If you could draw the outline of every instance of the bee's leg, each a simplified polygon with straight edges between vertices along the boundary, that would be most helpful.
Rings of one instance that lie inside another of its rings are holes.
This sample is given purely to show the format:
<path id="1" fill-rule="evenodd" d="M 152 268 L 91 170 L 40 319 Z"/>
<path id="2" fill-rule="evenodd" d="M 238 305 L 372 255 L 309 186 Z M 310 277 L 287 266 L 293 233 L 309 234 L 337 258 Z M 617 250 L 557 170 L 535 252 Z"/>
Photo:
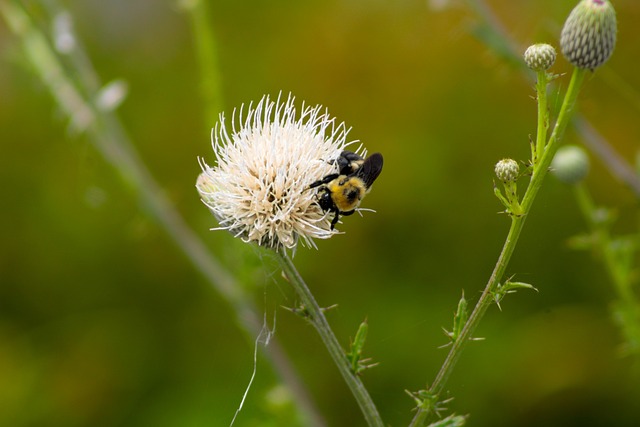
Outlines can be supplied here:
<path id="1" fill-rule="evenodd" d="M 323 179 L 313 182 L 315 183 L 310 184 L 309 188 L 314 188 L 327 183 L 339 177 L 341 175 L 337 174 L 326 175 Z"/>
<path id="2" fill-rule="evenodd" d="M 342 215 L 345 216 L 349 216 L 353 214 L 354 214 L 355 210 L 356 209 L 349 211 L 345 212 L 341 212 Z"/>
<path id="3" fill-rule="evenodd" d="M 334 228 L 337 223 L 338 222 L 340 213 L 336 210 L 335 213 L 335 215 L 331 223 L 331 230 L 334 230 Z"/>

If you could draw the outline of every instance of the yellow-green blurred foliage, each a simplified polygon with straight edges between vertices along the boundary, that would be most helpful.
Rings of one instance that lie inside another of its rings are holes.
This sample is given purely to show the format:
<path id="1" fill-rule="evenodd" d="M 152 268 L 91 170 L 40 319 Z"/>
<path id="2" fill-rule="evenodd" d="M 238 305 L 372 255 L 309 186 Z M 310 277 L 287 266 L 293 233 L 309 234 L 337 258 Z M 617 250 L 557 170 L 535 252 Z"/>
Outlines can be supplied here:
<path id="1" fill-rule="evenodd" d="M 404 391 L 425 388 L 446 356 L 442 326 L 449 328 L 461 289 L 473 305 L 493 268 L 509 224 L 492 192 L 493 165 L 504 156 L 526 161 L 536 121 L 533 82 L 472 35 L 477 19 L 466 7 L 436 9 L 431 1 L 333 0 L 215 0 L 210 5 L 218 43 L 225 111 L 281 90 L 311 104 L 321 104 L 352 129 L 350 137 L 385 155 L 385 169 L 362 206 L 378 211 L 344 218 L 340 235 L 318 244 L 319 250 L 299 248 L 294 260 L 322 306 L 340 305 L 327 316 L 345 348 L 365 316 L 370 324 L 365 353 L 381 364 L 363 377 L 387 424 L 407 425 L 413 404 Z M 85 137 L 68 135 L 66 121 L 22 56 L 17 41 L 4 25 L 0 27 L 0 201 L 0 426 L 227 426 L 231 420 L 251 374 L 254 343 L 235 325 L 232 312 L 151 219 Z M 604 269 L 589 254 L 569 251 L 565 241 L 585 227 L 568 189 L 549 177 L 534 207 L 508 273 L 539 288 L 539 293 L 522 291 L 502 301 L 503 312 L 491 308 L 476 334 L 488 339 L 469 345 L 448 385 L 453 411 L 471 414 L 471 426 L 628 426 L 640 424 L 640 380 L 632 359 L 619 357 L 620 336 L 608 313 L 614 295 Z M 298 303 L 272 261 L 222 232 L 207 231 L 216 225 L 194 189 L 200 155 L 213 164 L 209 135 L 217 117 L 204 117 L 189 21 L 173 1 L 131 1 L 67 0 L 79 35 L 103 80 L 126 79 L 131 93 L 118 111 L 140 154 L 182 214 L 231 270 L 237 270 L 259 306 L 278 322 L 276 332 L 330 427 L 364 425 L 358 409 L 312 327 L 279 306 Z M 634 159 L 640 137 L 640 65 L 638 59 L 640 7 L 636 1 L 615 1 L 619 24 L 619 42 L 611 61 L 587 80 L 579 102 L 580 110 L 626 159 Z M 557 45 L 559 29 L 575 2 L 547 0 L 534 2 L 490 2 L 511 35 L 523 49 L 536 41 Z M 296 418 L 265 357 L 259 352 L 257 378 L 236 426 L 295 425 Z M 618 232 L 636 231 L 637 199 L 596 160 L 587 182 L 599 204 L 619 206 Z M 556 110 L 569 80 L 565 74 L 550 93 L 550 108 Z M 569 65 L 560 57 L 552 72 L 569 73 Z M 571 129 L 565 141 L 580 143 Z"/>

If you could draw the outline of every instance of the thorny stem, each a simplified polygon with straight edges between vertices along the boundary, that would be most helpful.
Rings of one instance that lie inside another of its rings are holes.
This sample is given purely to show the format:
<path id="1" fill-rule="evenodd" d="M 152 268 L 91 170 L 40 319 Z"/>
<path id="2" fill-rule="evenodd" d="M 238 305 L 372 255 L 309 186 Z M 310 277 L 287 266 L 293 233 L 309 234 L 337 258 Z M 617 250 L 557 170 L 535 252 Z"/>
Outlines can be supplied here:
<path id="1" fill-rule="evenodd" d="M 535 148 L 535 154 L 532 160 L 532 164 L 537 164 L 543 152 L 546 139 L 548 123 L 548 115 L 547 98 L 546 94 L 548 82 L 548 76 L 545 70 L 537 72 L 537 81 L 536 86 L 538 110 L 538 118 L 537 135 Z"/>
<path id="2" fill-rule="evenodd" d="M 59 106 L 70 119 L 74 130 L 78 132 L 85 132 L 98 150 L 117 172 L 132 193 L 138 197 L 140 203 L 170 237 L 183 253 L 233 309 L 237 324 L 253 338 L 259 334 L 263 322 L 256 309 L 228 271 L 217 260 L 166 197 L 162 189 L 137 154 L 122 124 L 115 114 L 99 109 L 93 102 L 100 83 L 92 80 L 96 75 L 84 53 L 78 50 L 72 53 L 69 58 L 81 78 L 75 81 L 67 72 L 44 34 L 32 21 L 19 2 L 11 2 L 0 0 L 0 15 L 4 16 L 8 26 L 21 40 L 25 54 Z M 267 349 L 267 354 L 279 375 L 291 390 L 310 425 L 318 427 L 324 424 L 286 355 L 277 342 L 272 340 Z"/>
<path id="3" fill-rule="evenodd" d="M 517 243 L 534 200 L 548 171 L 549 166 L 563 136 L 576 102 L 577 97 L 586 72 L 587 71 L 575 68 L 553 132 L 543 151 L 538 165 L 534 167 L 531 180 L 523 198 L 522 206 L 524 215 L 511 217 L 511 225 L 502 250 L 492 274 L 479 300 L 457 339 L 453 343 L 445 360 L 429 389 L 429 394 L 439 396 L 443 390 L 464 348 L 471 338 L 480 321 L 493 300 L 492 296 L 503 277 Z M 435 407 L 431 405 L 423 408 L 419 408 L 410 425 L 414 427 L 423 426 L 427 420 L 434 412 Z M 545 120 L 546 112 L 544 116 L 538 116 L 538 127 L 540 127 L 540 121 Z M 546 98 L 546 92 L 541 96 Z"/>
<path id="4" fill-rule="evenodd" d="M 317 303 L 313 295 L 287 254 L 277 251 L 277 258 L 287 278 L 300 298 L 308 314 L 308 319 L 317 331 L 344 379 L 356 399 L 369 426 L 376 427 L 383 427 L 384 425 L 375 405 L 359 377 L 352 371 L 349 360 L 330 327 L 322 310 Z"/>

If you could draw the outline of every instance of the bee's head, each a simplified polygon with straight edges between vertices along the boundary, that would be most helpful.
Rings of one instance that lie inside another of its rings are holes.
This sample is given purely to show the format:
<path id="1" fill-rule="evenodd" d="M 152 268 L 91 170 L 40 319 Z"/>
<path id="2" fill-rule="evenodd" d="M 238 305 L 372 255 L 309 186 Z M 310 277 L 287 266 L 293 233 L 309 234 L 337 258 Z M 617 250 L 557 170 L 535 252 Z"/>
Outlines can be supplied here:
<path id="1" fill-rule="evenodd" d="M 331 193 L 327 187 L 322 187 L 318 193 L 318 204 L 323 211 L 328 211 L 333 209 L 335 205 L 334 204 Z"/>

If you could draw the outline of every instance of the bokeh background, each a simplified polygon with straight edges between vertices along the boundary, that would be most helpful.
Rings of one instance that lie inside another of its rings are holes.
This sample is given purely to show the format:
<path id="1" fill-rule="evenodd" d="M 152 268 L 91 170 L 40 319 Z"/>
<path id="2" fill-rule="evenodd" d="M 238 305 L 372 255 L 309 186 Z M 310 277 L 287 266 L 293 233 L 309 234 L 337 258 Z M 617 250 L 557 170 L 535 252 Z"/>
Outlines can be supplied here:
<path id="1" fill-rule="evenodd" d="M 339 305 L 327 315 L 344 347 L 365 317 L 370 327 L 365 353 L 381 364 L 363 377 L 387 424 L 397 426 L 409 423 L 413 402 L 404 392 L 421 390 L 433 379 L 446 354 L 444 334 L 462 291 L 473 305 L 489 277 L 510 222 L 493 194 L 493 165 L 504 156 L 525 161 L 529 154 L 528 137 L 536 130 L 533 78 L 482 40 L 478 16 L 465 2 L 359 0 L 265 1 L 216 0 L 209 3 L 217 44 L 225 111 L 283 90 L 310 104 L 321 104 L 352 129 L 350 137 L 385 155 L 385 169 L 363 206 L 378 211 L 343 219 L 344 234 L 297 251 L 295 262 L 322 306 Z M 0 225 L 0 426 L 228 426 L 239 404 L 253 369 L 254 340 L 239 327 L 230 308 L 158 226 L 86 136 L 70 134 L 67 120 L 24 58 L 18 38 L 0 23 Z M 620 357 L 621 336 L 609 313 L 615 293 L 601 263 L 589 253 L 570 250 L 566 241 L 586 228 L 569 189 L 549 176 L 537 200 L 507 274 L 537 286 L 539 293 L 521 291 L 489 310 L 477 333 L 487 340 L 469 345 L 449 382 L 450 410 L 469 415 L 472 426 L 640 426 L 640 380 L 636 357 Z M 118 112 L 140 155 L 188 223 L 251 294 L 259 312 L 277 324 L 276 335 L 328 426 L 365 425 L 356 405 L 312 327 L 280 306 L 295 306 L 298 302 L 268 254 L 242 244 L 223 232 L 207 231 L 217 225 L 194 191 L 198 155 L 214 163 L 209 136 L 217 117 L 205 114 L 190 22 L 176 2 L 167 0 L 63 1 L 102 80 L 124 79 L 130 94 Z M 578 108 L 624 157 L 634 164 L 640 138 L 639 3 L 617 0 L 619 42 L 610 62 L 587 79 Z M 521 51 L 534 41 L 556 44 L 561 25 L 576 1 L 487 1 Z M 235 426 L 305 426 L 260 346 L 256 378 Z M 637 233 L 637 198 L 592 155 L 593 169 L 586 182 L 597 203 L 617 208 L 616 233 Z M 565 73 L 550 92 L 550 108 L 557 108 L 569 78 Z M 570 73 L 566 60 L 559 58 L 553 72 Z M 581 143 L 570 128 L 565 141 Z"/>

